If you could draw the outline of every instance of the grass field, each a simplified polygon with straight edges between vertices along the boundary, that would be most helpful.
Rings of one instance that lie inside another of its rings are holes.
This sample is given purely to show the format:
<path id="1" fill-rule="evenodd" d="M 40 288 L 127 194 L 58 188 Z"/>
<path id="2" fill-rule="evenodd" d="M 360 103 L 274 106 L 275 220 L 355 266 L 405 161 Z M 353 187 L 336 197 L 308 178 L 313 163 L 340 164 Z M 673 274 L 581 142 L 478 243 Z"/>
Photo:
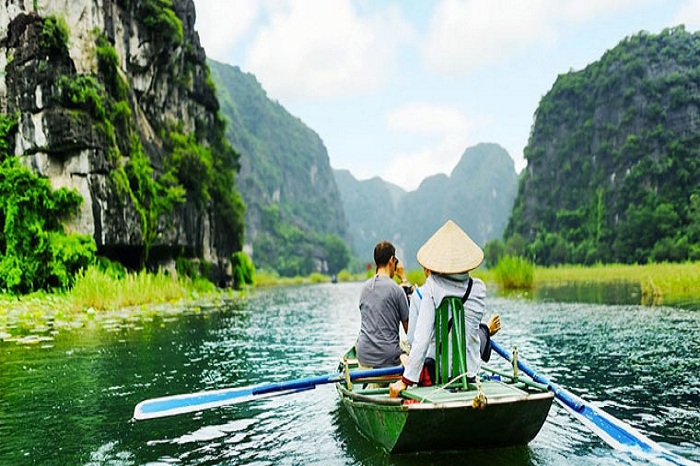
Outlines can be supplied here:
<path id="1" fill-rule="evenodd" d="M 535 288 L 544 284 L 585 282 L 594 283 L 630 282 L 639 284 L 642 292 L 642 304 L 651 305 L 660 305 L 672 302 L 692 301 L 700 302 L 700 261 L 690 263 L 663 263 L 640 265 L 633 265 L 617 264 L 586 266 L 570 265 L 554 267 L 534 267 L 533 286 Z M 498 280 L 493 271 L 477 269 L 474 274 L 488 283 L 496 284 Z"/>

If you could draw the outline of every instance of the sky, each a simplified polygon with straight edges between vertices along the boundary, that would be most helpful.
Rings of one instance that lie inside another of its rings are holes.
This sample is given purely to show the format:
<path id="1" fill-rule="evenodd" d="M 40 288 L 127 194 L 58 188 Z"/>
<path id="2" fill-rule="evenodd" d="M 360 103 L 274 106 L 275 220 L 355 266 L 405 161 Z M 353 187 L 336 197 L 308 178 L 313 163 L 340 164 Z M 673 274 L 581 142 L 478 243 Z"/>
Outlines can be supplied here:
<path id="1" fill-rule="evenodd" d="M 700 29 L 700 0 L 194 0 L 197 15 L 196 28 L 208 57 L 254 74 L 267 94 L 312 129 L 323 139 L 333 169 L 348 169 L 360 181 L 378 176 L 409 191 L 416 189 L 424 178 L 437 173 L 450 174 L 466 149 L 482 142 L 498 143 L 512 156 L 517 173 L 527 165 L 523 155 L 539 100 L 550 90 L 558 75 L 585 68 L 625 38 L 643 31 L 655 34 L 683 23 L 690 32 Z"/>

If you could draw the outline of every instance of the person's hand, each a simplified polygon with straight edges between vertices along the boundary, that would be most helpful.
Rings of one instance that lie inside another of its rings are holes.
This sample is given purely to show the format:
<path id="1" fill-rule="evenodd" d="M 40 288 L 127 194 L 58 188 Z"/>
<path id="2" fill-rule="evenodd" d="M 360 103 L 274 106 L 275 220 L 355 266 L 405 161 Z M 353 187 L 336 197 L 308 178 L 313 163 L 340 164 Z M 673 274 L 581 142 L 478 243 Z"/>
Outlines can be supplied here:
<path id="1" fill-rule="evenodd" d="M 401 380 L 399 380 L 389 385 L 389 390 L 390 398 L 397 398 L 400 394 L 403 391 L 407 388 L 406 384 Z"/>
<path id="2" fill-rule="evenodd" d="M 402 353 L 400 356 L 400 362 L 402 366 L 406 367 L 408 359 L 408 355 L 406 353 Z"/>
<path id="3" fill-rule="evenodd" d="M 499 314 L 495 314 L 489 319 L 488 324 L 489 332 L 490 336 L 492 336 L 496 334 L 501 328 L 501 323 Z"/>
<path id="4" fill-rule="evenodd" d="M 401 282 L 406 282 L 406 278 L 405 269 L 403 263 L 404 262 L 397 261 L 395 267 L 395 275 L 398 277 Z"/>

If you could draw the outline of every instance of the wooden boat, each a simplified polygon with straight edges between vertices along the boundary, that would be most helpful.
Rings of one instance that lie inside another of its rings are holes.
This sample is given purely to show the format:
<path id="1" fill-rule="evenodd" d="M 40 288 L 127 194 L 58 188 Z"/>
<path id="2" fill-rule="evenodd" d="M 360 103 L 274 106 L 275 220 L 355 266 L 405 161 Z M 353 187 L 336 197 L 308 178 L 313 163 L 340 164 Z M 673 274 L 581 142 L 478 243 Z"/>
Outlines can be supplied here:
<path id="1" fill-rule="evenodd" d="M 477 384 L 468 384 L 467 389 L 448 384 L 425 387 L 416 387 L 405 390 L 400 398 L 390 398 L 387 377 L 380 382 L 388 387 L 366 388 L 364 383 L 378 380 L 351 381 L 347 379 L 337 383 L 336 387 L 343 405 L 361 432 L 388 452 L 393 453 L 502 447 L 527 444 L 538 434 L 547 417 L 554 395 L 546 386 L 522 377 L 484 368 L 491 372 Z M 348 371 L 357 367 L 357 361 L 346 354 L 342 362 L 343 370 Z"/>

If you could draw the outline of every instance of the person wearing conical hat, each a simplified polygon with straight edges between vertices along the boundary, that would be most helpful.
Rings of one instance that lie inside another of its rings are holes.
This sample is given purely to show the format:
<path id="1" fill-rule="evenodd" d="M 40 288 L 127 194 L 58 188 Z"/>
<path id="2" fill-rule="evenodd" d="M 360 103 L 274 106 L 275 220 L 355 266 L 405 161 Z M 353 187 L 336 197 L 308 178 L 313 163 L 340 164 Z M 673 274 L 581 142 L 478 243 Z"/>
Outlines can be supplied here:
<path id="1" fill-rule="evenodd" d="M 444 297 L 463 297 L 469 288 L 470 281 L 469 272 L 479 266 L 483 260 L 484 254 L 480 247 L 453 221 L 449 220 L 418 250 L 417 260 L 429 273 L 421 292 L 420 308 L 417 314 L 411 349 L 401 380 L 390 385 L 390 396 L 396 396 L 408 386 L 419 383 L 424 384 L 431 384 L 435 373 L 429 375 L 431 359 L 433 367 L 435 354 L 434 337 L 435 332 L 434 325 L 436 310 Z M 467 379 L 475 378 L 481 363 L 479 333 L 479 327 L 484 311 L 485 286 L 481 280 L 474 280 L 470 293 L 477 297 L 474 304 L 465 308 L 467 343 Z"/>

